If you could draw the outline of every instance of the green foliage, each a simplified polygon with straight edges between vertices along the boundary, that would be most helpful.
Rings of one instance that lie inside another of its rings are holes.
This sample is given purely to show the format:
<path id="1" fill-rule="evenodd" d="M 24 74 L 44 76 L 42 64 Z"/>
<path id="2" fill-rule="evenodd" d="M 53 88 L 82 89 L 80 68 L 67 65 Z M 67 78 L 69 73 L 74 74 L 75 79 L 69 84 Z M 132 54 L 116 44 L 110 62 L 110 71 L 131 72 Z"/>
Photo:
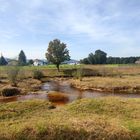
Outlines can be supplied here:
<path id="1" fill-rule="evenodd" d="M 90 53 L 87 59 L 87 61 L 91 64 L 96 64 L 95 55 L 92 53 Z"/>
<path id="2" fill-rule="evenodd" d="M 42 71 L 38 70 L 34 70 L 33 73 L 33 78 L 36 79 L 41 80 L 39 79 L 43 78 L 44 75 L 43 75 Z"/>
<path id="3" fill-rule="evenodd" d="M 33 65 L 34 62 L 31 58 L 28 62 L 28 65 Z"/>
<path id="4" fill-rule="evenodd" d="M 7 65 L 8 63 L 2 55 L 0 58 L 0 65 Z"/>
<path id="5" fill-rule="evenodd" d="M 138 59 L 139 61 L 140 57 L 108 57 L 107 60 L 107 64 L 134 64 Z"/>
<path id="6" fill-rule="evenodd" d="M 14 87 L 6 87 L 8 88 L 4 88 L 2 91 L 2 95 L 7 97 L 8 96 L 12 96 L 17 95 L 21 92 L 20 91 L 18 88 Z"/>
<path id="7" fill-rule="evenodd" d="M 19 54 L 18 61 L 18 65 L 22 66 L 27 65 L 25 64 L 27 63 L 25 54 L 22 49 Z"/>
<path id="8" fill-rule="evenodd" d="M 108 57 L 107 58 L 107 54 L 104 52 L 100 50 L 96 50 L 95 53 L 96 54 L 90 53 L 88 56 L 88 57 L 81 60 L 79 61 L 83 64 L 134 64 L 135 62 L 140 60 L 140 57 L 110 57 L 112 56 Z"/>
<path id="9" fill-rule="evenodd" d="M 107 56 L 108 55 L 104 52 L 100 50 L 96 50 L 95 53 L 96 54 L 90 53 L 86 59 L 85 57 L 82 61 L 81 59 L 81 63 L 88 64 L 106 64 Z"/>
<path id="10" fill-rule="evenodd" d="M 88 58 L 83 58 L 85 59 L 81 59 L 80 62 L 82 64 L 89 64 L 89 62 Z"/>
<path id="11" fill-rule="evenodd" d="M 95 56 L 94 54 L 96 64 L 106 64 L 107 56 L 108 55 L 104 52 L 100 50 L 96 50 L 95 52 Z"/>
<path id="12" fill-rule="evenodd" d="M 16 86 L 17 82 L 18 75 L 20 70 L 19 67 L 15 66 L 9 66 L 6 68 L 7 76 L 8 78 L 11 84 L 11 85 Z"/>
<path id="13" fill-rule="evenodd" d="M 46 56 L 46 57 L 49 62 L 55 64 L 59 72 L 59 65 L 66 60 L 69 60 L 70 59 L 69 52 L 66 48 L 67 48 L 66 44 L 60 42 L 60 40 L 56 39 L 52 41 L 50 41 L 47 51 Z"/>

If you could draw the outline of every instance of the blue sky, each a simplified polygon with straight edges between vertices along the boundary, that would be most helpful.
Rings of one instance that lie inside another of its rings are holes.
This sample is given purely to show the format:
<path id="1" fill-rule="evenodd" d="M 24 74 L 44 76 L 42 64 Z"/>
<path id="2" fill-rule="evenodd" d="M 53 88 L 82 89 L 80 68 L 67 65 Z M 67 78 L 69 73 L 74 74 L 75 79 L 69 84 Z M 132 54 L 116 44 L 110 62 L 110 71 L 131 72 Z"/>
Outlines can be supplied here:
<path id="1" fill-rule="evenodd" d="M 58 38 L 63 42 L 67 44 L 70 54 L 73 59 L 80 59 L 86 57 L 90 52 L 94 52 L 95 50 L 100 49 L 107 52 L 108 56 L 140 56 L 140 0 L 0 0 L 0 51 L 5 57 L 9 57 L 13 58 L 17 56 L 20 50 L 23 49 L 26 54 L 27 58 L 45 58 L 45 53 L 47 49 L 49 41 Z"/>

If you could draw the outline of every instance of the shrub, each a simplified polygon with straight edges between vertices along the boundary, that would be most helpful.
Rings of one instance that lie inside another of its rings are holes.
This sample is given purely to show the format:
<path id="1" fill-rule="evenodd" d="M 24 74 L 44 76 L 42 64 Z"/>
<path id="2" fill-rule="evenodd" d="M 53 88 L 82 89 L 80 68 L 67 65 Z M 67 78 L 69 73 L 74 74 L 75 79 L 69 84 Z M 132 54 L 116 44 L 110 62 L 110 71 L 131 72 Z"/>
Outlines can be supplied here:
<path id="1" fill-rule="evenodd" d="M 19 67 L 15 66 L 11 66 L 7 67 L 6 73 L 7 71 L 7 76 L 12 86 L 16 86 L 17 82 L 17 78 L 19 73 L 19 69 L 20 71 Z"/>
<path id="2" fill-rule="evenodd" d="M 36 79 L 41 80 L 39 79 L 43 78 L 44 75 L 43 74 L 40 70 L 34 70 L 33 73 L 33 78 Z"/>
<path id="3" fill-rule="evenodd" d="M 77 69 L 77 71 L 73 72 L 73 77 L 75 77 L 75 78 L 80 80 L 81 82 L 84 75 L 84 72 L 82 68 L 78 68 L 80 69 Z"/>
<path id="4" fill-rule="evenodd" d="M 12 96 L 17 95 L 21 92 L 20 91 L 18 88 L 14 87 L 5 87 L 7 88 L 3 88 L 1 92 L 3 96 L 7 96 L 6 97 L 8 96 Z"/>
<path id="5" fill-rule="evenodd" d="M 19 73 L 18 74 L 18 79 L 21 80 L 28 78 L 27 77 L 26 73 L 24 69 L 20 69 Z"/>

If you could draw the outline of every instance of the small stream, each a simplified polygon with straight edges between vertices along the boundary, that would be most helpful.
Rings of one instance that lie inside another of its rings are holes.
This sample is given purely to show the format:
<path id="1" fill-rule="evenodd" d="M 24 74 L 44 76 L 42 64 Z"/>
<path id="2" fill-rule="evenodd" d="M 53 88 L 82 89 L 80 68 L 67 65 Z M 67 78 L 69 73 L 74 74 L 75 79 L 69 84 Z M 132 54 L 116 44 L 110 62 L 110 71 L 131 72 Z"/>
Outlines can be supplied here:
<path id="1" fill-rule="evenodd" d="M 54 102 L 55 105 L 63 105 L 67 103 L 69 103 L 75 100 L 85 98 L 94 98 L 110 96 L 116 96 L 126 98 L 140 98 L 140 94 L 134 94 L 118 93 L 104 93 L 87 90 L 85 91 L 81 91 L 75 88 L 72 88 L 69 83 L 68 81 L 64 81 L 58 82 L 53 81 L 45 83 L 42 87 L 41 93 L 37 94 L 31 94 L 18 96 L 8 97 L 0 99 L 0 103 L 5 103 L 17 101 L 21 101 L 31 99 L 44 99 L 48 100 L 47 92 L 54 91 L 61 92 L 67 95 L 68 96 L 68 100 L 63 102 L 64 101 L 58 102 Z"/>

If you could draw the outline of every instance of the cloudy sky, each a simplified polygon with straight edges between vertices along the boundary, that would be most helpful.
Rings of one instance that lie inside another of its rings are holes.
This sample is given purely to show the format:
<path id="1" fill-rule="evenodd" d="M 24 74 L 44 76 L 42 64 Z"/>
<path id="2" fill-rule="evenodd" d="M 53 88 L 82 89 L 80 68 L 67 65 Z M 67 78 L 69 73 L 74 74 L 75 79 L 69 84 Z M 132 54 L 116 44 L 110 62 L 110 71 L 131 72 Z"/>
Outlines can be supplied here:
<path id="1" fill-rule="evenodd" d="M 20 50 L 23 49 L 26 54 L 28 58 L 45 58 L 44 55 L 47 49 L 49 41 L 58 38 L 63 42 L 67 44 L 70 54 L 73 59 L 80 59 L 87 56 L 90 52 L 94 52 L 95 50 L 100 49 L 108 53 L 108 56 L 140 56 L 140 0 L 0 0 L 0 51 L 5 57 L 9 57 L 13 58 L 17 56 Z"/>

